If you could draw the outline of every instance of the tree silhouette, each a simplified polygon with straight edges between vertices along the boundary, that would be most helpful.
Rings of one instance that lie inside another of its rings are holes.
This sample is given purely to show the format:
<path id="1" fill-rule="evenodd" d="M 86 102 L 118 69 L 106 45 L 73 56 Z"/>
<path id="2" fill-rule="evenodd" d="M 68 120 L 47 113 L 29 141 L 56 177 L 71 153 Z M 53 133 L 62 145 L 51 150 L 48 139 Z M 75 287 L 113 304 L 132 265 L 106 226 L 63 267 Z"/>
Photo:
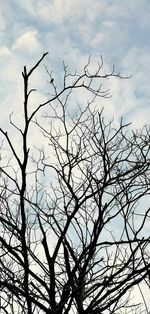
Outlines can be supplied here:
<path id="1" fill-rule="evenodd" d="M 19 153 L 13 143 L 13 136 L 4 130 L 0 130 L 5 139 L 1 146 L 0 209 L 0 301 L 1 313 L 36 313 L 62 314 L 73 313 L 84 314 L 140 312 L 142 308 L 131 297 L 134 287 L 142 283 L 149 286 L 150 263 L 149 256 L 149 245 L 150 239 L 148 231 L 150 212 L 147 202 L 150 191 L 149 183 L 150 165 L 150 147 L 149 126 L 144 126 L 142 130 L 134 132 L 129 125 L 121 122 L 116 128 L 113 121 L 107 121 L 103 116 L 103 111 L 96 110 L 95 101 L 99 102 L 99 97 L 105 98 L 109 97 L 109 90 L 103 90 L 102 81 L 111 77 L 122 78 L 113 69 L 111 73 L 103 74 L 103 62 L 102 57 L 94 74 L 89 71 L 90 57 L 81 75 L 68 73 L 68 68 L 64 65 L 63 87 L 59 90 L 51 73 L 46 69 L 49 79 L 50 87 L 53 91 L 48 100 L 40 104 L 32 111 L 30 107 L 30 95 L 35 89 L 29 88 L 29 80 L 47 54 L 46 52 L 42 57 L 28 72 L 25 66 L 23 74 L 24 86 L 24 100 L 23 107 L 24 125 L 20 128 L 12 119 L 10 114 L 10 124 L 17 131 L 20 145 Z M 72 91 L 86 89 L 92 96 L 91 100 L 82 106 L 77 105 L 75 111 L 70 106 Z M 39 146 L 31 145 L 30 138 L 34 131 L 37 136 L 42 136 L 42 145 L 39 139 Z M 144 312 L 149 312 L 143 295 Z M 45 109 L 45 114 L 41 114 L 41 109 Z M 100 82 L 98 87 L 96 81 Z"/>

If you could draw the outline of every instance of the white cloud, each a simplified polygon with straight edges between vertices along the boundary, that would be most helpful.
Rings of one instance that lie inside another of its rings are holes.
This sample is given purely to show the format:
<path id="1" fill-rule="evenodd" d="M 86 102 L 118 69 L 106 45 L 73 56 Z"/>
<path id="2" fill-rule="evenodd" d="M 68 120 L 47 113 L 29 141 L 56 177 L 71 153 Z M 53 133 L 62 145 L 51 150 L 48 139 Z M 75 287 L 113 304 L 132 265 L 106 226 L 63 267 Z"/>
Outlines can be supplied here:
<path id="1" fill-rule="evenodd" d="M 38 37 L 38 32 L 35 30 L 31 30 L 26 32 L 16 39 L 16 40 L 13 46 L 13 50 L 19 49 L 20 50 L 24 51 L 28 53 L 33 53 L 40 49 L 40 43 Z"/>
<path id="2" fill-rule="evenodd" d="M 11 52 L 9 48 L 5 46 L 1 46 L 0 49 L 0 57 L 4 57 L 12 55 L 11 54 Z"/>
<path id="3" fill-rule="evenodd" d="M 41 2 L 40 5 L 38 7 L 38 13 L 40 17 L 47 20 L 51 22 L 60 23 L 66 18 L 68 17 L 69 19 L 76 15 L 77 13 L 79 14 L 82 12 L 81 7 L 82 9 L 82 4 L 78 1 L 65 0 L 61 1 L 54 0 L 50 5 L 49 1 L 46 2 L 45 0 L 45 4 L 44 6 Z M 80 9 L 79 11 L 79 7 L 80 5 Z"/>

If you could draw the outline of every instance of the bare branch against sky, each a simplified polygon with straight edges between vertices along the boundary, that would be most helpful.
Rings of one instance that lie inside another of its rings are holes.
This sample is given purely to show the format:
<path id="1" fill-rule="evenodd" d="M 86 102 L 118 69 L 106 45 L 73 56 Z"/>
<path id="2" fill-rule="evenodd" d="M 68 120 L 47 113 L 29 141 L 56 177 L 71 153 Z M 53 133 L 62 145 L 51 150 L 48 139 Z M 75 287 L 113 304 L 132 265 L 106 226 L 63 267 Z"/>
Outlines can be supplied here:
<path id="1" fill-rule="evenodd" d="M 150 285 L 149 232 L 150 209 L 148 199 L 150 192 L 150 145 L 149 126 L 145 124 L 141 130 L 132 131 L 130 123 L 124 123 L 122 118 L 118 124 L 104 116 L 104 112 L 98 106 L 99 102 L 106 99 L 111 103 L 110 90 L 104 86 L 108 78 L 118 80 L 123 77 L 119 74 L 113 69 L 104 73 L 102 56 L 94 72 L 91 68 L 90 58 L 80 71 L 71 72 L 63 63 L 64 74 L 62 84 L 58 84 L 54 74 L 46 67 L 49 82 L 47 100 L 36 102 L 36 106 L 31 106 L 32 95 L 37 92 L 31 80 L 34 73 L 39 71 L 39 66 L 48 53 L 46 53 L 29 69 L 25 66 L 22 74 L 24 99 L 22 109 L 22 120 L 21 125 L 15 113 L 9 117 L 10 126 L 8 133 L 5 128 L 0 128 L 1 135 L 3 139 L 1 146 L 0 208 L 0 306 L 2 314 L 22 313 L 27 314 L 62 314 L 73 313 L 77 314 L 124 313 L 149 313 L 148 296 L 142 291 L 148 291 Z M 76 101 L 81 94 L 88 97 L 86 102 L 81 104 Z M 141 297 L 137 300 L 135 293 L 139 289 Z"/>

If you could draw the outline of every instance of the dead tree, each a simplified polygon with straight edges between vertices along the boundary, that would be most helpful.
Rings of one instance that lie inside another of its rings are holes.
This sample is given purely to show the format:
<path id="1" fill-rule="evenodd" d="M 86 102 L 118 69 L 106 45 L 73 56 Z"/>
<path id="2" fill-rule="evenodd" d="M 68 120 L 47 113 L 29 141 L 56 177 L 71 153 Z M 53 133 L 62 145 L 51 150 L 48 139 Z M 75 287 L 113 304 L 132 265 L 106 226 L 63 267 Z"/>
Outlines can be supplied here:
<path id="1" fill-rule="evenodd" d="M 102 74 L 103 65 L 102 58 L 96 72 L 92 75 L 89 69 L 90 58 L 81 75 L 76 73 L 70 74 L 64 64 L 64 78 L 62 90 L 58 90 L 55 80 L 47 69 L 50 85 L 53 92 L 48 100 L 40 104 L 32 112 L 29 105 L 30 95 L 35 90 L 29 87 L 29 80 L 33 72 L 37 70 L 46 53 L 42 57 L 28 72 L 25 66 L 23 74 L 24 86 L 24 102 L 23 106 L 24 124 L 21 129 L 10 117 L 10 123 L 18 133 L 18 140 L 21 144 L 19 153 L 11 135 L 4 130 L 0 130 L 5 139 L 1 146 L 0 207 L 0 306 L 2 314 L 27 313 L 65 314 L 70 313 L 88 314 L 109 313 L 130 313 L 131 309 L 139 314 L 141 309 L 148 313 L 146 302 L 143 298 L 144 309 L 130 297 L 135 288 L 142 284 L 149 286 L 150 265 L 149 246 L 150 239 L 148 229 L 150 210 L 148 203 L 148 198 L 150 191 L 150 145 L 149 126 L 144 126 L 142 130 L 133 132 L 129 124 L 124 124 L 122 120 L 116 128 L 113 122 L 103 118 L 103 112 L 96 109 L 95 103 L 100 101 L 100 97 L 109 97 L 109 90 L 103 90 L 102 81 L 111 77 L 119 78 L 121 74 L 115 74 L 114 69 L 109 74 Z M 77 105 L 75 110 L 71 109 L 72 92 L 81 89 L 85 89 L 92 95 L 92 99 L 81 106 Z M 43 137 L 38 147 L 28 141 L 33 132 Z M 100 82 L 99 88 L 95 80 Z"/>

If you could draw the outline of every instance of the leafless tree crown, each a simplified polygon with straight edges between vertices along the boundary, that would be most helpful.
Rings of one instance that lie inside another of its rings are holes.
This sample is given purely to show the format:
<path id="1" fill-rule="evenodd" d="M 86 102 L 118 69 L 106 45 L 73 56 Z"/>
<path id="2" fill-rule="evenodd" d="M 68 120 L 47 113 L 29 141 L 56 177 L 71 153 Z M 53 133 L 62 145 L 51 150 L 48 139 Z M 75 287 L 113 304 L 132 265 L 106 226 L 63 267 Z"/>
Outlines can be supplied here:
<path id="1" fill-rule="evenodd" d="M 68 72 L 68 68 L 64 63 L 64 75 L 63 86 L 60 91 L 51 72 L 46 68 L 49 77 L 50 91 L 48 100 L 40 104 L 32 111 L 30 107 L 30 96 L 35 89 L 29 87 L 31 77 L 47 54 L 46 52 L 37 63 L 28 71 L 25 66 L 22 74 L 24 82 L 24 97 L 23 110 L 24 124 L 21 129 L 10 114 L 10 123 L 17 133 L 20 146 L 19 153 L 13 140 L 13 136 L 1 128 L 0 131 L 5 140 L 1 143 L 0 194 L 0 314 L 43 314 L 62 314 L 73 313 L 77 314 L 124 313 L 148 313 L 149 309 L 140 284 L 150 287 L 149 231 L 150 209 L 148 203 L 148 199 L 150 191 L 150 143 L 149 126 L 144 126 L 143 129 L 135 132 L 131 131 L 131 127 L 121 121 L 117 128 L 113 122 L 103 118 L 103 112 L 96 109 L 101 97 L 107 99 L 110 95 L 109 90 L 103 90 L 102 81 L 112 77 L 121 78 L 120 73 L 116 74 L 114 67 L 111 73 L 104 74 L 102 56 L 94 74 L 89 70 L 90 57 L 80 76 L 76 71 L 72 74 Z M 90 100 L 86 104 L 73 106 L 72 95 L 77 90 L 87 90 L 90 94 Z M 132 299 L 135 287 L 140 290 L 143 297 L 143 305 Z M 33 134 L 39 138 L 39 146 L 31 141 Z"/>

